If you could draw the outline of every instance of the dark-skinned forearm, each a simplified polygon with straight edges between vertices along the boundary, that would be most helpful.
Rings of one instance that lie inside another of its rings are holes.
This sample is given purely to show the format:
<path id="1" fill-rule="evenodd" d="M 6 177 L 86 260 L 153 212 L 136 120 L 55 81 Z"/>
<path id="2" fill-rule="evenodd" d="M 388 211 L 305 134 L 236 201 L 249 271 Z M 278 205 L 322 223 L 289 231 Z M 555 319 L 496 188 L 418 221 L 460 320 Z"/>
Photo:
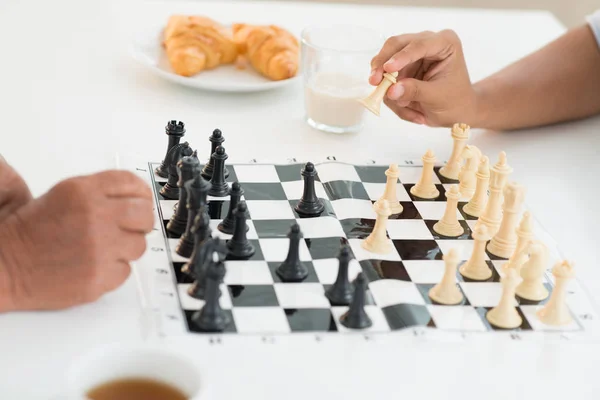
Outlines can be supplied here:
<path id="1" fill-rule="evenodd" d="M 474 85 L 477 94 L 478 104 L 471 122 L 472 127 L 499 130 L 510 130 L 550 124 L 583 118 L 600 113 L 600 51 L 590 28 L 586 25 L 571 30 L 559 38 L 544 47 Z"/>

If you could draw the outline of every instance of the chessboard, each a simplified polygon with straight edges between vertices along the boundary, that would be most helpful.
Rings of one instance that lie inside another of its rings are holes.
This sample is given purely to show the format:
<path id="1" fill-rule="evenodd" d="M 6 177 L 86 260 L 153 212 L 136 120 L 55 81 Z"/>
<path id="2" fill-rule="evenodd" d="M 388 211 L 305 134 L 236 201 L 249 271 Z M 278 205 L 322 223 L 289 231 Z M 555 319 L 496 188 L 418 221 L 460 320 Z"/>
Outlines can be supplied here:
<path id="1" fill-rule="evenodd" d="M 575 277 L 573 264 L 564 258 L 524 204 L 522 187 L 507 179 L 512 170 L 503 152 L 493 164 L 473 146 L 464 145 L 455 161 L 461 179 L 450 178 L 451 162 L 439 163 L 430 150 L 421 159 L 390 164 L 342 162 L 334 158 L 320 162 L 292 160 L 276 163 L 228 163 L 222 132 L 217 129 L 209 136 L 210 152 L 203 162 L 190 143 L 181 141 L 185 131 L 183 123 L 172 121 L 167 125 L 168 149 L 163 160 L 138 165 L 135 171 L 151 185 L 154 194 L 156 225 L 148 240 L 148 250 L 136 266 L 150 283 L 145 287 L 161 335 L 287 335 L 318 334 L 343 336 L 357 333 L 382 334 L 401 333 L 416 329 L 450 333 L 537 333 L 566 335 L 584 331 L 597 319 L 583 287 Z M 453 138 L 469 131 L 453 128 Z"/>

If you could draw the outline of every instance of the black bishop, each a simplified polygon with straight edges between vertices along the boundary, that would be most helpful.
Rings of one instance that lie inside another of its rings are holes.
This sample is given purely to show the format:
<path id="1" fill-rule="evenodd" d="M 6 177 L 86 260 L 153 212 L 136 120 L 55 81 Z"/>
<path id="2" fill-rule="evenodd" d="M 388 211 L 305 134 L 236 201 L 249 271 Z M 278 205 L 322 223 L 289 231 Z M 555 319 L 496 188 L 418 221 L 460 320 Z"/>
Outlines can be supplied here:
<path id="1" fill-rule="evenodd" d="M 209 185 L 198 173 L 193 180 L 186 182 L 185 187 L 188 193 L 186 205 L 188 215 L 186 229 L 180 239 L 176 249 L 176 253 L 184 257 L 189 257 L 193 251 L 194 243 L 194 239 L 191 230 L 194 224 L 198 211 L 203 207 L 207 205 L 207 197 Z"/>
<path id="2" fill-rule="evenodd" d="M 367 281 L 362 272 L 360 272 L 354 282 L 355 286 L 354 292 L 351 303 L 347 312 L 340 317 L 341 324 L 347 328 L 354 329 L 365 329 L 372 326 L 372 322 L 365 310 L 367 285 Z"/>
<path id="3" fill-rule="evenodd" d="M 339 264 L 337 277 L 335 283 L 325 292 L 325 296 L 329 299 L 332 305 L 347 305 L 351 302 L 353 294 L 353 287 L 350 283 L 348 274 L 349 264 L 352 258 L 352 253 L 350 248 L 347 244 L 341 247 L 338 257 Z"/>
<path id="4" fill-rule="evenodd" d="M 240 184 L 236 180 L 232 185 L 230 192 L 230 199 L 228 212 L 226 216 L 221 223 L 216 227 L 223 233 L 232 235 L 234 231 L 234 227 L 235 223 L 234 213 L 244 193 L 244 191 Z M 246 224 L 246 230 L 248 230 L 248 226 Z"/>
<path id="5" fill-rule="evenodd" d="M 299 252 L 299 245 L 300 241 L 303 236 L 299 225 L 296 223 L 292 225 L 288 234 L 289 242 L 289 247 L 287 257 L 280 266 L 276 268 L 276 273 L 283 282 L 302 282 L 308 275 L 308 270 L 304 264 L 300 261 Z"/>
<path id="6" fill-rule="evenodd" d="M 221 261 L 217 252 L 214 252 L 206 270 L 206 292 L 204 298 L 205 303 L 201 309 L 193 314 L 191 318 L 192 322 L 202 331 L 207 332 L 221 332 L 225 330 L 231 321 L 230 317 L 225 313 L 220 304 L 220 298 L 222 294 L 219 286 L 223 282 L 226 272 L 223 261 Z"/>

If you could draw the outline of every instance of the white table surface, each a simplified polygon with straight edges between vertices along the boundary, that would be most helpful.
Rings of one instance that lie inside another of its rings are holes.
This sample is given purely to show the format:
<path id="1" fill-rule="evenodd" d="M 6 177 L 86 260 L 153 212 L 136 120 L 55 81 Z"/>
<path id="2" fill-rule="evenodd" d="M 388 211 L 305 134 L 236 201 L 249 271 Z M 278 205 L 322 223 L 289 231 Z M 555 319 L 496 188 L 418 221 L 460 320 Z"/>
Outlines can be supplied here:
<path id="1" fill-rule="evenodd" d="M 185 120 L 190 135 L 205 139 L 215 127 L 223 130 L 231 160 L 281 157 L 320 158 L 330 155 L 381 160 L 418 158 L 431 147 L 441 159 L 450 155 L 449 130 L 420 127 L 401 121 L 385 109 L 381 118 L 370 117 L 366 128 L 359 135 L 337 136 L 313 131 L 304 124 L 300 86 L 259 94 L 215 94 L 191 90 L 163 81 L 133 62 L 128 55 L 129 36 L 145 23 L 161 23 L 171 11 L 199 12 L 220 19 L 270 20 L 297 30 L 312 22 L 342 21 L 383 26 L 390 33 L 453 28 L 462 36 L 472 80 L 478 80 L 559 36 L 565 30 L 550 13 L 471 10 L 456 10 L 279 3 L 256 4 L 252 2 L 199 1 L 194 4 L 62 0 L 27 2 L 4 0 L 0 4 L 0 48 L 3 54 L 0 72 L 1 153 L 23 174 L 37 196 L 65 177 L 114 167 L 115 152 L 124 150 L 142 154 L 149 159 L 160 160 L 165 148 L 164 124 L 169 118 Z M 353 398 L 481 398 L 592 398 L 600 387 L 596 373 L 600 354 L 596 345 L 563 344 L 536 348 L 516 344 L 477 348 L 453 345 L 411 347 L 391 353 L 386 365 L 356 365 L 346 386 Z M 489 155 L 505 150 L 515 171 L 512 177 L 528 187 L 528 204 L 578 268 L 578 275 L 592 291 L 600 288 L 597 255 L 600 191 L 597 184 L 600 117 L 576 123 L 512 133 L 474 132 L 471 141 Z M 61 388 L 64 372 L 73 357 L 104 342 L 139 341 L 143 333 L 134 279 L 93 304 L 59 312 L 0 315 L 0 399 L 48 399 Z M 283 391 L 292 375 L 264 376 L 248 348 L 246 357 L 233 364 L 215 361 L 216 398 L 329 398 L 341 388 L 335 371 L 328 370 L 328 360 L 318 362 L 324 369 L 310 375 L 312 365 L 294 371 L 305 384 L 293 384 L 294 390 Z M 259 369 L 244 374 L 245 364 Z M 208 149 L 208 143 L 199 142 L 200 151 Z"/>

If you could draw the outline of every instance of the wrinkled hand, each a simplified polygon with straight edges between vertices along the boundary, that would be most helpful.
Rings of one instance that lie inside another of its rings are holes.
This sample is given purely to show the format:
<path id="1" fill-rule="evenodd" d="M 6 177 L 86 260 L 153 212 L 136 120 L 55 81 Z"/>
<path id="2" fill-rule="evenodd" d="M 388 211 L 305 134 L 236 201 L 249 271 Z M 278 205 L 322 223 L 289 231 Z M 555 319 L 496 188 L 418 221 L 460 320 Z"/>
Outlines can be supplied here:
<path id="1" fill-rule="evenodd" d="M 474 116 L 476 104 L 476 95 L 470 81 L 460 39 L 453 31 L 445 30 L 437 33 L 425 32 L 395 36 L 388 39 L 380 51 L 371 61 L 372 73 L 369 80 L 372 85 L 378 85 L 382 80 L 384 72 L 398 72 L 397 83 L 390 87 L 384 100 L 385 104 L 402 119 L 416 123 L 431 126 L 450 126 L 458 122 L 468 123 Z"/>
<path id="2" fill-rule="evenodd" d="M 32 195 L 27 185 L 21 176 L 0 156 L 0 222 L 1 222 L 14 211 L 32 200 Z"/>
<path id="3" fill-rule="evenodd" d="M 4 266 L 10 301 L 4 304 L 5 311 L 19 310 L 59 309 L 95 301 L 105 293 L 115 289 L 125 281 L 131 272 L 129 262 L 138 259 L 146 249 L 145 234 L 151 231 L 154 225 L 152 196 L 149 186 L 133 174 L 121 171 L 110 171 L 88 176 L 69 179 L 58 184 L 42 197 L 33 200 L 17 210 L 0 224 L 0 266 Z"/>

